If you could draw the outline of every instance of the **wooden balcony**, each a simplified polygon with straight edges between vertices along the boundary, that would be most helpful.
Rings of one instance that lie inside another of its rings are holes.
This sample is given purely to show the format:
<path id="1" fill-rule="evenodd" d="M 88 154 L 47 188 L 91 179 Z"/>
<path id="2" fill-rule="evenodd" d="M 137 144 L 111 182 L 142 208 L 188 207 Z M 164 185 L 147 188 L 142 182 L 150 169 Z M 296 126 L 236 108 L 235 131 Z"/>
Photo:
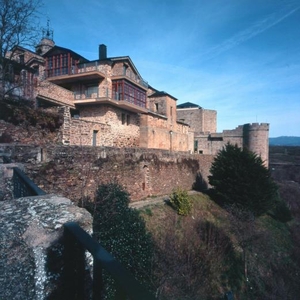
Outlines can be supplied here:
<path id="1" fill-rule="evenodd" d="M 125 100 L 115 100 L 110 97 L 98 97 L 96 98 L 92 98 L 78 99 L 74 100 L 74 104 L 79 106 L 86 105 L 90 105 L 105 104 L 114 106 L 129 111 L 137 113 L 146 113 L 149 111 L 144 107 L 139 106 L 133 103 L 131 103 Z"/>

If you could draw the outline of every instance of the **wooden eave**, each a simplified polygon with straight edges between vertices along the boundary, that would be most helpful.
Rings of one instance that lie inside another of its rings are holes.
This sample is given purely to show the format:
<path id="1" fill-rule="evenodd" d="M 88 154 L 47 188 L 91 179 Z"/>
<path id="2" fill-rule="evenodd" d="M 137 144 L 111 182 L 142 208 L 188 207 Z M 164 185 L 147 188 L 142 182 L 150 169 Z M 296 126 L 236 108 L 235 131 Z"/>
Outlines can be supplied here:
<path id="1" fill-rule="evenodd" d="M 114 75 L 116 76 L 111 76 L 111 79 L 114 80 L 126 80 L 134 85 L 135 85 L 142 89 L 146 91 L 148 90 L 148 88 L 131 79 L 131 78 L 124 75 Z"/>
<path id="2" fill-rule="evenodd" d="M 69 74 L 64 75 L 48 77 L 47 80 L 58 85 L 68 83 L 73 83 L 83 81 L 93 81 L 97 80 L 99 81 L 105 78 L 105 76 L 102 72 L 98 71 L 88 71 L 90 72 L 85 72 L 81 73 L 68 75 Z"/>

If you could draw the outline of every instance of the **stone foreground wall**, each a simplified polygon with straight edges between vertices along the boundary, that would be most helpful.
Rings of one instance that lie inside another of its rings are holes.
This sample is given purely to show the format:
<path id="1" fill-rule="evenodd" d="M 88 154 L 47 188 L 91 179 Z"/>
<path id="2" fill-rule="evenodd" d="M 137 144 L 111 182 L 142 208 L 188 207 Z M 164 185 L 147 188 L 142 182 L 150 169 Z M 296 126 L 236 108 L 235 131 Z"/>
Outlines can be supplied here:
<path id="1" fill-rule="evenodd" d="M 63 224 L 70 221 L 75 221 L 84 229 L 91 234 L 92 230 L 92 217 L 87 211 L 72 204 L 70 200 L 65 198 L 54 195 L 46 195 L 44 196 L 21 198 L 14 200 L 0 202 L 0 299 L 12 299 L 16 300 L 33 299 L 61 299 L 61 281 L 63 266 L 62 254 L 63 246 Z"/>
<path id="2" fill-rule="evenodd" d="M 176 186 L 190 190 L 196 187 L 201 188 L 207 188 L 208 184 L 207 176 L 214 157 L 210 155 L 193 155 L 184 153 L 164 151 L 151 149 L 131 148 L 86 147 L 74 146 L 56 146 L 50 145 L 46 148 L 12 146 L 8 144 L 2 150 L 11 155 L 13 161 L 24 163 L 28 176 L 47 193 L 53 193 L 62 195 L 77 202 L 88 197 L 93 197 L 98 184 L 116 181 L 126 188 L 130 194 L 132 201 L 142 200 L 147 197 L 170 194 Z"/>

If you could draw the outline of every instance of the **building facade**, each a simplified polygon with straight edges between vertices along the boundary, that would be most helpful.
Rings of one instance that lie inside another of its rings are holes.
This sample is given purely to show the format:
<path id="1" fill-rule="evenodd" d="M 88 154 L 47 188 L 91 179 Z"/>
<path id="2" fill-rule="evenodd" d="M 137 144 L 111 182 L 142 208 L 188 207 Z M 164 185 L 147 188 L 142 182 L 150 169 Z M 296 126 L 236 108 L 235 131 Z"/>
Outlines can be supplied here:
<path id="1" fill-rule="evenodd" d="M 240 125 L 236 128 L 232 130 L 225 130 L 219 133 L 217 131 L 217 112 L 213 110 L 207 110 L 195 104 L 189 102 L 177 106 L 177 118 L 190 125 L 192 130 L 194 131 L 194 153 L 213 155 L 216 155 L 227 143 L 236 144 L 241 148 L 245 147 L 251 151 L 259 155 L 262 159 L 265 165 L 268 166 L 269 160 L 269 124 L 265 123 L 257 123 Z"/>
<path id="2" fill-rule="evenodd" d="M 31 70 L 31 80 L 33 84 L 33 97 L 36 101 L 36 106 L 45 108 L 56 107 L 64 114 L 63 134 L 62 143 L 72 145 L 86 145 L 120 147 L 137 147 L 161 149 L 175 151 L 191 152 L 193 145 L 193 134 L 190 130 L 190 126 L 181 122 L 177 122 L 176 113 L 176 98 L 164 92 L 159 91 L 149 85 L 141 76 L 129 56 L 115 57 L 108 57 L 106 45 L 101 44 L 99 48 L 99 57 L 95 60 L 91 61 L 69 49 L 56 46 L 50 36 L 46 35 L 37 46 L 36 53 L 18 46 L 14 53 L 14 60 L 18 61 Z"/>
<path id="3" fill-rule="evenodd" d="M 14 50 L 13 61 L 24 68 L 19 73 L 28 83 L 23 90 L 25 98 L 35 99 L 37 106 L 46 108 L 55 107 L 64 115 L 64 121 L 62 131 L 62 143 L 68 145 L 76 145 L 122 147 L 134 147 L 149 148 L 202 154 L 215 155 L 228 143 L 236 144 L 241 147 L 246 147 L 260 155 L 267 166 L 268 162 L 268 124 L 251 124 L 241 125 L 232 130 L 225 130 L 221 133 L 217 133 L 217 111 L 205 109 L 198 105 L 188 102 L 177 106 L 177 99 L 168 93 L 156 90 L 143 79 L 129 56 L 107 57 L 107 46 L 99 44 L 99 55 L 97 59 L 92 61 L 67 48 L 56 46 L 48 31 L 46 35 L 37 46 L 35 53 L 19 46 Z"/>

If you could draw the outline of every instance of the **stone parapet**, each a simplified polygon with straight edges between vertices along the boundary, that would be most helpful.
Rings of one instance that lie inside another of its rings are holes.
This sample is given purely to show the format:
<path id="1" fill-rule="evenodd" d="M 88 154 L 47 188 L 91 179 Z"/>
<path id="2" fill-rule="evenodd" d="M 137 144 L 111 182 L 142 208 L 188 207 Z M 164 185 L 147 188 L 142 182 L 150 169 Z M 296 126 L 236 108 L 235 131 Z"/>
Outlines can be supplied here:
<path id="1" fill-rule="evenodd" d="M 84 229 L 91 234 L 92 230 L 92 216 L 85 210 L 76 206 L 68 199 L 54 195 L 46 195 L 42 196 L 21 198 L 13 200 L 0 202 L 0 264 L 1 268 L 0 277 L 0 299 L 62 299 L 62 292 L 61 288 L 63 265 L 62 253 L 63 247 L 63 224 L 70 221 L 76 222 Z"/>
<path id="2" fill-rule="evenodd" d="M 132 202 L 151 196 L 164 195 L 172 192 L 176 186 L 189 190 L 194 188 L 199 182 L 199 178 L 201 178 L 201 188 L 208 188 L 208 181 L 209 169 L 214 157 L 210 155 L 192 155 L 186 152 L 172 152 L 165 150 L 141 148 L 124 148 L 102 147 L 80 146 L 60 146 L 50 145 L 46 148 L 40 148 L 36 152 L 28 149 L 36 163 L 32 164 L 26 154 L 22 157 L 13 153 L 19 153 L 15 145 L 11 152 L 12 159 L 16 159 L 25 164 L 27 174 L 40 188 L 49 193 L 59 194 L 69 198 L 76 202 L 84 201 L 87 197 L 93 198 L 96 189 L 99 184 L 116 181 L 126 188 L 130 194 Z M 36 154 L 42 152 L 42 160 L 37 163 Z"/>

